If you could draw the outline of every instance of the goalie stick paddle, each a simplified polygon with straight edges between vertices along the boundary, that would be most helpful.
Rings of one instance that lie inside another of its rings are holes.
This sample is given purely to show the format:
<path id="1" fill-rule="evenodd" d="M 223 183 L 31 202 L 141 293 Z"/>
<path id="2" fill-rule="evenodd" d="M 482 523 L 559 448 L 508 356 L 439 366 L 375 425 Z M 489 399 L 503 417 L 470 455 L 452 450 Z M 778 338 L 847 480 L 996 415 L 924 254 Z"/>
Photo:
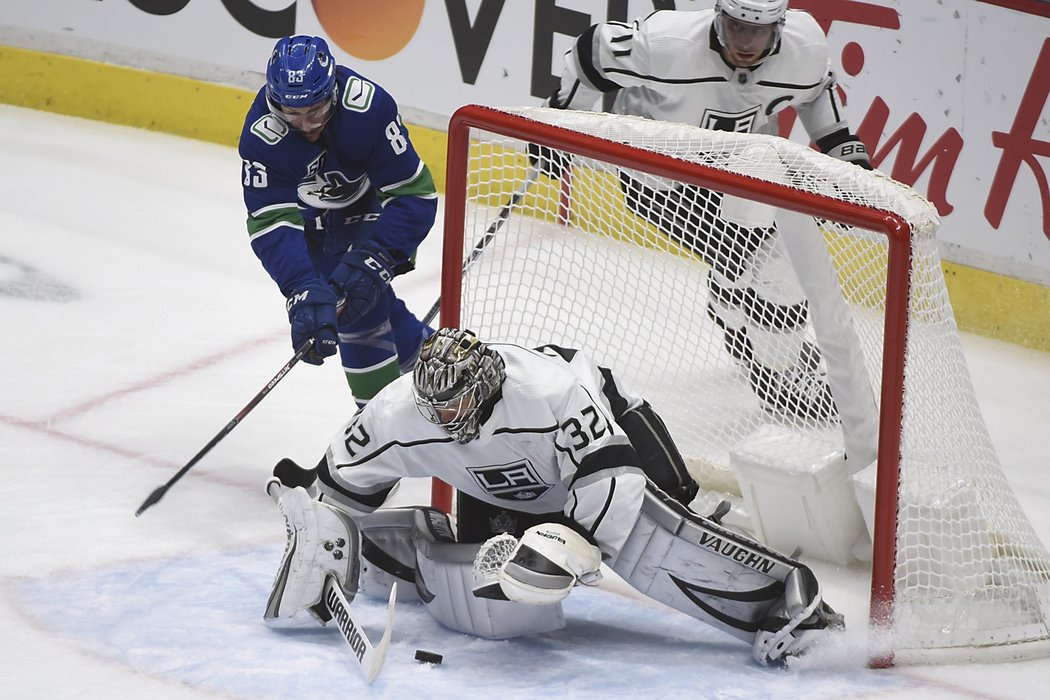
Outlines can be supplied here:
<path id="1" fill-rule="evenodd" d="M 371 642 L 356 619 L 353 617 L 350 604 L 334 576 L 327 576 L 324 588 L 323 599 L 329 613 L 360 666 L 367 682 L 371 683 L 379 676 L 389 650 L 396 600 L 397 582 L 393 583 L 388 601 L 385 630 L 377 645 Z"/>
<path id="2" fill-rule="evenodd" d="M 510 215 L 514 207 L 518 205 L 539 176 L 539 168 L 531 167 L 522 183 L 507 202 L 499 210 L 496 218 L 490 225 L 483 236 L 477 241 L 463 265 L 462 274 L 466 273 L 469 268 L 481 255 L 485 248 L 495 236 Z M 441 300 L 440 296 L 435 301 L 423 320 L 424 324 L 429 326 L 440 310 Z"/>
<path id="3" fill-rule="evenodd" d="M 145 510 L 159 502 L 171 487 L 177 482 L 216 445 L 230 433 L 311 349 L 314 343 L 314 338 L 309 338 L 298 348 L 293 356 L 245 406 L 200 451 L 167 482 L 153 491 L 144 501 L 135 512 L 135 516 L 139 517 Z"/>

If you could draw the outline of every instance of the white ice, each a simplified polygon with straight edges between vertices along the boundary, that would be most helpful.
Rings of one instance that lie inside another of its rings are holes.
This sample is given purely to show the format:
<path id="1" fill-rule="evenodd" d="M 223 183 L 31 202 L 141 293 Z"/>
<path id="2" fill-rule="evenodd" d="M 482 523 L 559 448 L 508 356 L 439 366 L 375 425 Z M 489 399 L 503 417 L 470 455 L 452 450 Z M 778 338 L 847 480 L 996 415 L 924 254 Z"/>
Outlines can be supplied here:
<path id="1" fill-rule="evenodd" d="M 495 642 L 468 638 L 440 628 L 417 604 L 400 605 L 387 666 L 375 685 L 366 687 L 336 632 L 306 623 L 292 630 L 271 630 L 261 616 L 284 540 L 282 519 L 261 488 L 271 466 L 284 455 L 312 465 L 353 406 L 336 364 L 296 367 L 264 401 L 157 505 L 137 519 L 132 513 L 153 488 L 167 481 L 258 392 L 292 354 L 282 300 L 247 245 L 239 184 L 240 164 L 235 149 L 0 105 L 0 319 L 0 487 L 0 696 L 7 698 L 125 698 L 470 697 L 493 694 L 499 697 L 808 698 L 1043 698 L 1050 661 L 873 671 L 864 667 L 863 596 L 836 591 L 854 624 L 846 642 L 789 671 L 759 668 L 750 661 L 749 650 L 730 638 L 631 594 L 613 583 L 576 591 L 566 600 L 567 628 L 537 638 Z M 969 335 L 964 342 L 983 409 L 1010 481 L 1044 542 L 1050 539 L 1050 488 L 1044 473 L 1050 442 L 1046 419 L 1050 382 L 1050 356 Z M 435 232 L 419 253 L 420 270 L 398 281 L 401 294 L 422 314 L 438 293 L 440 239 Z M 354 605 L 372 636 L 378 636 L 383 613 L 380 603 L 358 598 Z M 417 648 L 445 655 L 441 666 L 418 665 L 412 658 Z M 403 488 L 400 502 L 426 502 L 425 483 Z"/>

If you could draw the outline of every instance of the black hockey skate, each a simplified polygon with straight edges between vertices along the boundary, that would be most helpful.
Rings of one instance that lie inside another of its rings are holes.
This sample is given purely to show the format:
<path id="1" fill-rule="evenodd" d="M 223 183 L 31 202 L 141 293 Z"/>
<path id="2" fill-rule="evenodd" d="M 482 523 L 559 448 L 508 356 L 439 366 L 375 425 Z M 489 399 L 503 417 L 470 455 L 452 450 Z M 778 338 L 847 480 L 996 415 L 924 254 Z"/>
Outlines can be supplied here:
<path id="1" fill-rule="evenodd" d="M 746 367 L 750 364 L 752 357 L 752 350 L 751 343 L 747 336 L 747 328 L 729 328 L 715 311 L 710 301 L 706 308 L 708 317 L 723 331 L 723 342 L 726 352 L 739 364 Z"/>
<path id="2" fill-rule="evenodd" d="M 749 365 L 749 384 L 768 410 L 815 421 L 829 421 L 838 417 L 838 411 L 824 372 L 819 367 L 821 358 L 819 350 L 811 342 L 804 342 L 797 362 L 790 368 L 780 371 L 771 369 L 753 361 Z"/>

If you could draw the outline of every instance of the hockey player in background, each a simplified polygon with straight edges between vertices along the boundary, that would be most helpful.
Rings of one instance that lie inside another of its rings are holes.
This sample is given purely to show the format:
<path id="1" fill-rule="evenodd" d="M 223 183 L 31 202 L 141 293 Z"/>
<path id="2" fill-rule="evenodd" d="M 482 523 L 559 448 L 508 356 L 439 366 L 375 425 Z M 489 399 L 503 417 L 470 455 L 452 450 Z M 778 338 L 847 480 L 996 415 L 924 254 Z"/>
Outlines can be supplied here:
<path id="1" fill-rule="evenodd" d="M 713 9 L 698 11 L 658 11 L 630 23 L 611 22 L 595 25 L 580 35 L 567 55 L 559 87 L 547 102 L 553 108 L 600 110 L 603 95 L 613 96 L 611 112 L 741 133 L 777 134 L 777 113 L 794 107 L 815 145 L 826 154 L 866 169 L 872 168 L 864 145 L 852 134 L 841 112 L 824 33 L 809 13 L 788 10 L 788 0 L 717 0 Z M 820 353 L 802 337 L 808 322 L 808 306 L 772 227 L 747 228 L 716 216 L 724 200 L 721 194 L 686 185 L 670 188 L 622 174 L 621 183 L 628 206 L 676 241 L 681 242 L 710 265 L 708 314 L 723 329 L 726 350 L 748 370 L 751 385 L 768 408 L 811 419 L 834 419 L 837 411 L 820 364 Z M 534 145 L 529 153 L 557 178 L 566 162 Z"/>
<path id="2" fill-rule="evenodd" d="M 577 583 L 596 583 L 603 561 L 638 591 L 748 642 L 760 663 L 780 662 L 807 649 L 831 628 L 841 628 L 843 619 L 822 601 L 819 585 L 809 568 L 719 524 L 717 516 L 703 518 L 685 507 L 697 489 L 659 416 L 648 403 L 625 392 L 608 369 L 597 366 L 582 352 L 552 346 L 530 349 L 511 344 L 482 342 L 469 331 L 444 328 L 426 340 L 414 372 L 390 383 L 339 431 L 317 469 L 302 470 L 283 459 L 267 487 L 286 518 L 287 546 L 267 606 L 266 619 L 287 618 L 305 609 L 324 621 L 322 586 L 333 576 L 351 599 L 358 591 L 385 599 L 396 580 L 399 592 L 412 591 L 438 621 L 455 630 L 496 639 L 554 630 L 564 625 L 560 602 Z M 509 530 L 483 542 L 455 536 L 445 513 L 429 508 L 380 508 L 403 477 L 434 477 L 473 497 L 513 514 L 492 522 L 492 531 Z"/>
<path id="3" fill-rule="evenodd" d="M 394 276 L 413 270 L 415 251 L 435 222 L 437 197 L 431 173 L 415 151 L 392 96 L 380 86 L 335 61 L 324 39 L 311 36 L 295 36 L 279 39 L 266 66 L 266 81 L 247 113 L 239 143 L 250 246 L 285 297 L 293 347 L 297 348 L 310 338 L 315 342 L 304 360 L 315 365 L 339 351 L 348 384 L 358 404 L 364 404 L 384 385 L 412 367 L 422 342 L 433 331 L 411 313 L 389 285 Z M 343 299 L 346 307 L 337 315 L 337 304 Z"/>

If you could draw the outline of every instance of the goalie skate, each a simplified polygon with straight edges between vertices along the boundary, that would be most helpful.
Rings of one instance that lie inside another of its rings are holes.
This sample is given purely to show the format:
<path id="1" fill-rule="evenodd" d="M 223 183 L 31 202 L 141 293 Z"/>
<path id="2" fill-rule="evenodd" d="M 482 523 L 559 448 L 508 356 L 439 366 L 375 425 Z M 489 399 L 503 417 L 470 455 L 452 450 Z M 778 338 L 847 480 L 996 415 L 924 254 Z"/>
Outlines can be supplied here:
<path id="1" fill-rule="evenodd" d="M 789 574 L 784 583 L 785 589 L 784 596 L 770 611 L 760 624 L 760 628 L 756 633 L 752 651 L 754 659 L 763 664 L 787 664 L 791 658 L 801 656 L 815 646 L 831 632 L 845 629 L 844 617 L 836 612 L 822 600 L 817 581 L 808 570 L 798 569 Z"/>

